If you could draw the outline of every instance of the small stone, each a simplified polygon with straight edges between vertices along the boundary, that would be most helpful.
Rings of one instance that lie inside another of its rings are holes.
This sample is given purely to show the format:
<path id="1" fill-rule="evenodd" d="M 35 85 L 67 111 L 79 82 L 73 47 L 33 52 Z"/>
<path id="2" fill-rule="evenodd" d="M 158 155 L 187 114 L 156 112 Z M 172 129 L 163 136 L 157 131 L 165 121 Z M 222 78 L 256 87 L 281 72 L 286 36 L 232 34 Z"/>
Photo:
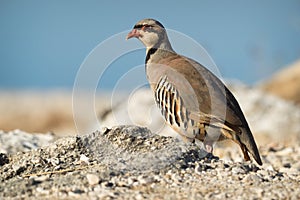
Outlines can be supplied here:
<path id="1" fill-rule="evenodd" d="M 30 160 L 32 162 L 30 163 L 37 165 L 35 164 L 40 164 L 42 161 L 43 160 L 39 157 L 34 157 Z"/>
<path id="2" fill-rule="evenodd" d="M 0 166 L 2 166 L 8 163 L 9 163 L 9 159 L 7 155 L 3 153 L 0 153 Z"/>
<path id="3" fill-rule="evenodd" d="M 75 191 L 70 191 L 68 192 L 68 196 L 70 196 L 76 198 L 80 198 L 81 195 L 79 191 L 81 190 L 77 190 Z"/>
<path id="4" fill-rule="evenodd" d="M 62 168 L 60 167 L 62 166 L 58 165 L 54 167 L 55 172 L 56 171 Z"/>
<path id="5" fill-rule="evenodd" d="M 50 161 L 53 166 L 56 166 L 60 164 L 60 159 L 58 158 L 51 158 L 51 160 Z"/>
<path id="6" fill-rule="evenodd" d="M 12 167 L 13 170 L 16 171 L 20 168 L 20 165 L 16 164 L 13 164 Z"/>
<path id="7" fill-rule="evenodd" d="M 134 185 L 132 184 L 137 181 L 136 179 L 129 177 L 128 180 L 128 185 L 130 186 Z"/>
<path id="8" fill-rule="evenodd" d="M 285 163 L 284 162 L 283 167 L 287 168 L 291 168 L 291 164 L 289 163 Z"/>
<path id="9" fill-rule="evenodd" d="M 212 167 L 208 164 L 196 163 L 195 169 L 195 173 L 200 174 L 205 171 L 206 171 L 210 169 L 212 169 Z"/>
<path id="10" fill-rule="evenodd" d="M 150 148 L 152 151 L 157 149 L 156 148 L 155 146 L 154 146 L 153 146 Z"/>
<path id="11" fill-rule="evenodd" d="M 102 127 L 101 129 L 101 133 L 104 135 L 110 130 L 106 127 Z"/>
<path id="12" fill-rule="evenodd" d="M 13 170 L 18 174 L 19 173 L 23 171 L 24 167 L 23 167 L 18 164 L 13 164 L 15 165 L 12 165 Z"/>
<path id="13" fill-rule="evenodd" d="M 88 174 L 86 175 L 89 185 L 97 185 L 98 184 L 100 180 L 98 176 L 94 174 Z"/>
<path id="14" fill-rule="evenodd" d="M 86 156 L 83 154 L 81 154 L 80 157 L 80 161 L 84 163 L 89 164 L 90 160 L 89 162 L 90 159 Z"/>
<path id="15" fill-rule="evenodd" d="M 292 147 L 287 147 L 289 148 L 285 148 L 282 150 L 277 152 L 276 154 L 280 156 L 286 156 L 293 153 L 294 151 Z"/>
<path id="16" fill-rule="evenodd" d="M 265 164 L 264 169 L 271 171 L 275 171 L 274 170 L 273 166 L 269 164 Z"/>
<path id="17" fill-rule="evenodd" d="M 145 185 L 149 183 L 153 182 L 153 178 L 149 177 L 141 176 L 140 175 L 137 179 L 140 184 Z"/>
<path id="18" fill-rule="evenodd" d="M 266 170 L 259 170 L 256 172 L 260 175 L 262 176 L 260 177 L 265 177 L 269 175 L 268 171 Z"/>
<path id="19" fill-rule="evenodd" d="M 300 161 L 296 162 L 298 163 L 294 163 L 291 167 L 299 171 L 300 173 Z"/>
<path id="20" fill-rule="evenodd" d="M 125 182 L 123 181 L 119 181 L 115 184 L 119 187 L 125 187 L 129 185 Z"/>
<path id="21" fill-rule="evenodd" d="M 299 173 L 297 169 L 291 168 L 281 167 L 279 170 L 279 172 L 290 174 L 298 174 Z"/>
<path id="22" fill-rule="evenodd" d="M 232 173 L 235 174 L 245 174 L 245 170 L 243 168 L 239 167 L 233 167 L 232 169 Z"/>
<path id="23" fill-rule="evenodd" d="M 248 174 L 244 177 L 243 181 L 245 182 L 249 182 L 253 181 L 254 182 L 260 182 L 261 180 L 261 178 L 255 174 Z"/>
<path id="24" fill-rule="evenodd" d="M 33 143 L 29 141 L 24 141 L 23 140 L 22 145 L 25 149 L 31 150 L 32 149 L 36 149 L 38 147 L 37 144 Z"/>
<path id="25" fill-rule="evenodd" d="M 258 198 L 262 198 L 264 190 L 262 188 L 258 188 L 254 191 L 257 193 L 258 197 Z"/>
<path id="26" fill-rule="evenodd" d="M 34 177 L 35 182 L 36 181 L 43 182 L 49 180 L 49 175 L 41 175 L 43 176 Z"/>
<path id="27" fill-rule="evenodd" d="M 115 186 L 115 184 L 113 182 L 109 181 L 104 181 L 106 182 L 102 182 L 101 185 L 103 187 L 111 188 Z"/>
<path id="28" fill-rule="evenodd" d="M 50 193 L 50 191 L 49 190 L 45 190 L 45 189 L 41 187 L 37 187 L 35 190 L 35 191 L 44 195 L 49 195 Z"/>
<path id="29" fill-rule="evenodd" d="M 135 199 L 140 200 L 145 199 L 141 193 L 139 193 L 135 195 Z"/>

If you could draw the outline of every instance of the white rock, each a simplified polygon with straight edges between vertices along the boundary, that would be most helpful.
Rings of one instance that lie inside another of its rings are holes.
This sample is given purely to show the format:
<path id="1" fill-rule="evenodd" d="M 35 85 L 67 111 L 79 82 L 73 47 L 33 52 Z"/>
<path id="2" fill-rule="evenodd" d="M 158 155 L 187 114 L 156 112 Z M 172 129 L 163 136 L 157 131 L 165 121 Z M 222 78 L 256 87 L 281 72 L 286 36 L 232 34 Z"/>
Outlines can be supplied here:
<path id="1" fill-rule="evenodd" d="M 100 180 L 98 176 L 94 174 L 88 174 L 86 175 L 89 185 L 97 185 L 98 184 Z"/>
<path id="2" fill-rule="evenodd" d="M 83 154 L 81 154 L 80 157 L 80 161 L 85 163 L 88 164 L 89 164 L 89 160 L 90 160 L 88 157 Z"/>

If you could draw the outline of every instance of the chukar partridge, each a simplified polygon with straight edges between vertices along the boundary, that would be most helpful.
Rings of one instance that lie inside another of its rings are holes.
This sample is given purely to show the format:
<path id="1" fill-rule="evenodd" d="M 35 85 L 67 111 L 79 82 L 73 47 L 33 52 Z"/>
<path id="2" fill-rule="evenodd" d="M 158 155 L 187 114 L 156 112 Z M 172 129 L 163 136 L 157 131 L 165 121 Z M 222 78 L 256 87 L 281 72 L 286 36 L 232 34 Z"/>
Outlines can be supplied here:
<path id="1" fill-rule="evenodd" d="M 146 47 L 146 55 L 145 66 L 147 78 L 154 93 L 156 103 L 168 124 L 186 140 L 192 142 L 196 139 L 202 141 L 207 152 L 212 154 L 214 142 L 226 139 L 231 139 L 239 145 L 246 161 L 250 159 L 248 153 L 249 152 L 259 165 L 263 165 L 253 136 L 241 109 L 237 101 L 233 95 L 222 82 L 213 73 L 197 62 L 191 59 L 176 53 L 173 49 L 170 43 L 164 26 L 156 20 L 152 19 L 144 19 L 136 23 L 132 31 L 128 33 L 127 39 L 135 37 L 141 41 Z"/>

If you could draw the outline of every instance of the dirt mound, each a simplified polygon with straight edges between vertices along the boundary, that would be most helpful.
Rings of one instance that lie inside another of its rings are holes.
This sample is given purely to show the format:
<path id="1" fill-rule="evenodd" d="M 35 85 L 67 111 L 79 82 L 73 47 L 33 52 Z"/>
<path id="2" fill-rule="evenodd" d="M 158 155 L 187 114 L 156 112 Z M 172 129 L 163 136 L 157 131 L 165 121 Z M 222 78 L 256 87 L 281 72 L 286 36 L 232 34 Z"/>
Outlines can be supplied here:
<path id="1" fill-rule="evenodd" d="M 265 91 L 266 91 L 282 98 L 293 102 L 300 106 L 300 61 L 298 61 L 293 64 L 281 70 L 274 75 L 268 80 L 262 83 L 260 87 Z"/>
<path id="2" fill-rule="evenodd" d="M 300 146 L 267 145 L 260 149 L 264 165 L 260 167 L 250 162 L 234 162 L 234 155 L 241 156 L 240 152 L 228 147 L 222 150 L 230 152 L 231 158 L 224 160 L 213 157 L 206 157 L 197 145 L 184 143 L 171 137 L 166 137 L 153 134 L 146 128 L 131 126 L 119 126 L 112 129 L 105 129 L 85 135 L 62 138 L 53 143 L 24 152 L 11 148 L 12 154 L 0 154 L 0 198 L 31 199 L 159 199 L 223 199 L 227 198 L 258 199 L 299 199 L 300 159 Z M 0 132 L 0 145 L 4 143 L 2 139 L 5 132 Z M 22 139 L 27 133 L 19 131 L 19 135 Z M 43 137 L 37 137 L 36 140 L 43 140 Z M 41 141 L 36 144 L 45 144 Z"/>

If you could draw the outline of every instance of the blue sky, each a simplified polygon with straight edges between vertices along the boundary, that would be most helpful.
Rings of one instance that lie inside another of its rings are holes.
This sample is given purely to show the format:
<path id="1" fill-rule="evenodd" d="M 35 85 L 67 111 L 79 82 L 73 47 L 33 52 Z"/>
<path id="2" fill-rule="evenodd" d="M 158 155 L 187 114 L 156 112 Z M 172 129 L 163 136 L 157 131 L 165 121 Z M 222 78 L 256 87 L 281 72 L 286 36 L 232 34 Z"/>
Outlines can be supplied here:
<path id="1" fill-rule="evenodd" d="M 188 35 L 202 45 L 208 52 L 219 68 L 222 76 L 229 79 L 237 79 L 248 84 L 254 84 L 269 76 L 280 68 L 292 63 L 300 58 L 300 1 L 296 0 L 282 1 L 274 0 L 258 1 L 216 1 L 212 0 L 202 1 L 183 1 L 176 3 L 172 1 L 106 1 L 72 1 L 68 0 L 60 1 L 44 1 L 28 0 L 24 1 L 8 0 L 0 0 L 0 89 L 31 89 L 72 88 L 78 69 L 88 54 L 100 43 L 115 34 L 131 29 L 138 20 L 145 18 L 155 18 L 162 22 L 166 28 L 172 29 Z M 142 64 L 145 58 L 145 54 L 137 53 L 127 57 L 122 57 L 122 62 L 117 64 L 131 68 L 130 60 L 134 60 L 138 63 Z M 103 87 L 112 88 L 114 84 L 108 77 Z M 119 46 L 112 46 L 110 50 L 113 50 Z M 113 72 L 108 75 L 113 77 Z"/>

